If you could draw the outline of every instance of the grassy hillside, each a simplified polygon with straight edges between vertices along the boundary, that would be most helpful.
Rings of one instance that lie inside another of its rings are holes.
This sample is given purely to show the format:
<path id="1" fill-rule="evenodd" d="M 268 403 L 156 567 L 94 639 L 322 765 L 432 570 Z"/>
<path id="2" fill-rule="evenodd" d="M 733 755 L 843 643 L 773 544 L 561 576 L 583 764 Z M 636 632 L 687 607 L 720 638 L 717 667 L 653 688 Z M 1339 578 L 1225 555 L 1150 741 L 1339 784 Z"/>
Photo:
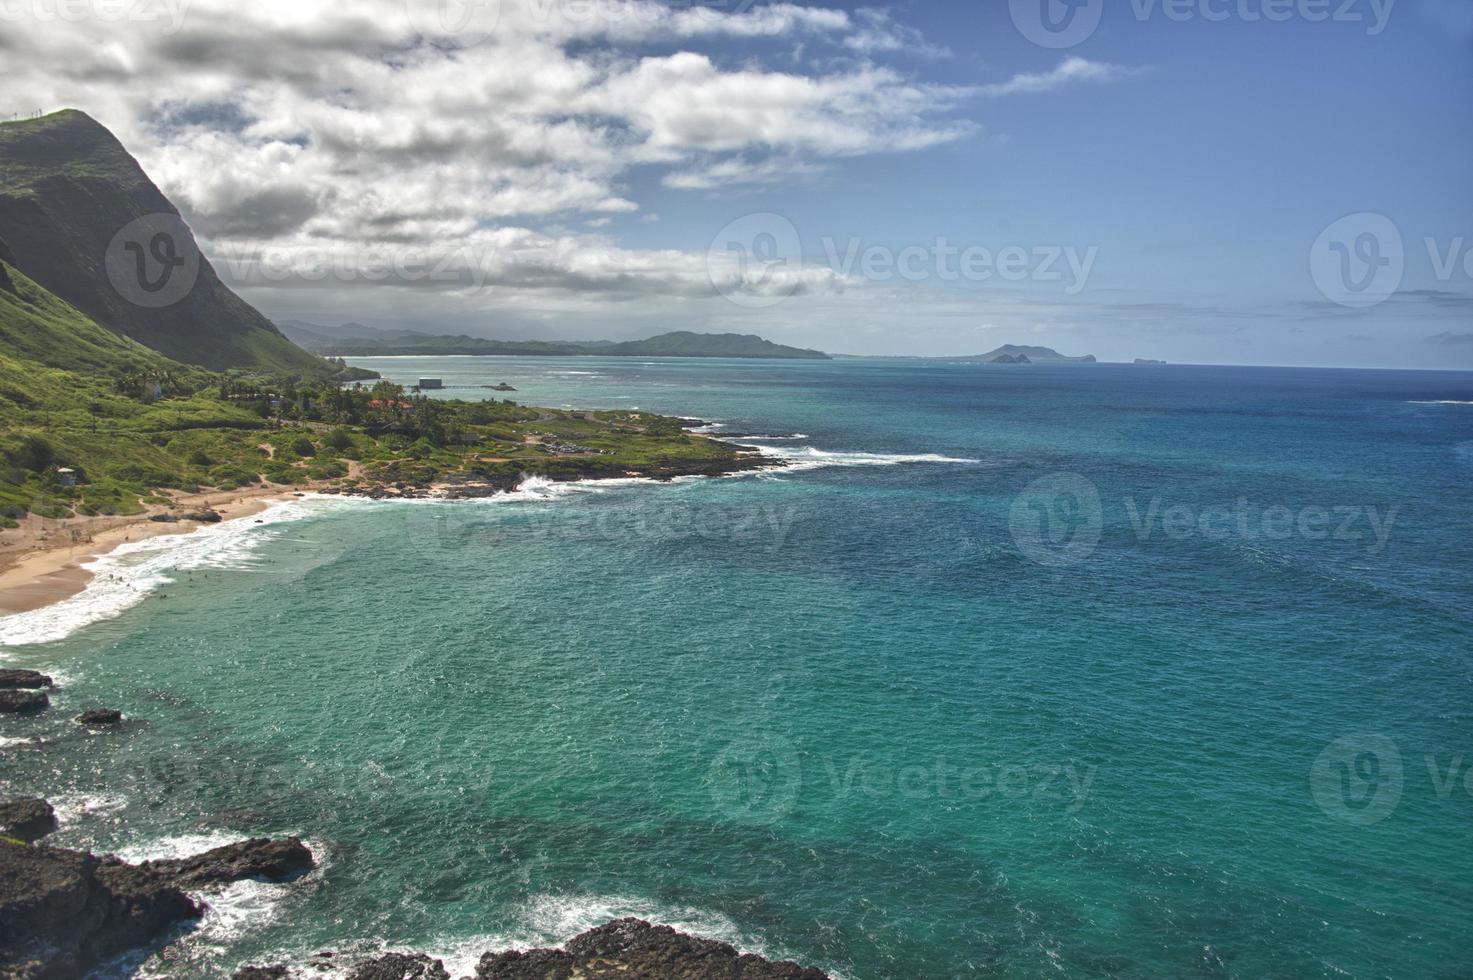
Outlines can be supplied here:
<path id="1" fill-rule="evenodd" d="M 0 258 L 0 350 L 16 361 L 32 361 L 75 372 L 115 374 L 125 372 L 182 370 L 182 366 L 138 343 L 104 328 L 39 285 Z"/>
<path id="2" fill-rule="evenodd" d="M 140 513 L 163 490 L 231 489 L 264 482 L 288 487 L 333 480 L 345 488 L 445 482 L 508 488 L 530 473 L 565 479 L 641 473 L 652 477 L 746 469 L 735 447 L 687 434 L 676 420 L 637 412 L 577 412 L 523 407 L 508 401 L 463 402 L 433 401 L 387 383 L 350 390 L 331 380 L 211 372 L 178 363 L 107 330 L 0 259 L 0 527 L 12 526 L 28 512 L 47 517 Z M 77 486 L 65 486 L 58 469 L 77 470 Z"/>
<path id="3" fill-rule="evenodd" d="M 7 244 L 12 260 L 29 278 L 72 304 L 94 320 L 176 360 L 217 370 L 239 368 L 318 377 L 326 371 L 320 359 L 291 344 L 266 318 L 226 287 L 202 255 L 193 287 L 174 303 L 153 309 L 137 305 L 118 293 L 108 279 L 105 263 L 109 244 L 128 223 L 147 215 L 179 214 L 112 134 L 84 113 L 69 109 L 37 119 L 0 123 L 0 239 Z M 180 250 L 198 253 L 191 234 Z"/>

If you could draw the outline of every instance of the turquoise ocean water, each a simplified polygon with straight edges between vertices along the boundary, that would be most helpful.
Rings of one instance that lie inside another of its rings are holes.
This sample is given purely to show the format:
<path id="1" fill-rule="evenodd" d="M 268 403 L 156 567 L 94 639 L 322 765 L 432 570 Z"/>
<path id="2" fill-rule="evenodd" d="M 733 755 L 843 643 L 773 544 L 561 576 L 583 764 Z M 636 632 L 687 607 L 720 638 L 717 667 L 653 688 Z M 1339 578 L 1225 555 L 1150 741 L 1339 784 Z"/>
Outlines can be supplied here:
<path id="1" fill-rule="evenodd" d="M 295 499 L 262 518 L 139 547 L 104 561 L 90 593 L 47 612 L 0 620 L 0 660 L 57 674 L 56 709 L 41 719 L 0 718 L 0 784 L 56 800 L 66 824 L 57 841 L 142 856 L 185 852 L 249 834 L 301 833 L 322 855 L 323 867 L 292 886 L 242 884 L 218 898 L 202 926 L 134 968 L 150 976 L 219 977 L 243 961 L 299 961 L 317 950 L 427 949 L 463 971 L 483 949 L 559 941 L 618 914 L 640 914 L 854 978 L 1035 977 L 1468 977 L 1467 936 L 1473 923 L 1473 493 L 1473 374 L 1122 366 L 1013 368 L 907 361 L 764 362 L 594 359 L 403 359 L 364 360 L 398 381 L 438 375 L 454 386 L 511 382 L 527 404 L 638 408 L 706 418 L 796 464 L 784 472 L 665 485 L 529 486 L 506 499 L 452 504 Z M 116 706 L 138 720 L 110 734 L 86 735 L 67 719 L 91 705 Z"/>

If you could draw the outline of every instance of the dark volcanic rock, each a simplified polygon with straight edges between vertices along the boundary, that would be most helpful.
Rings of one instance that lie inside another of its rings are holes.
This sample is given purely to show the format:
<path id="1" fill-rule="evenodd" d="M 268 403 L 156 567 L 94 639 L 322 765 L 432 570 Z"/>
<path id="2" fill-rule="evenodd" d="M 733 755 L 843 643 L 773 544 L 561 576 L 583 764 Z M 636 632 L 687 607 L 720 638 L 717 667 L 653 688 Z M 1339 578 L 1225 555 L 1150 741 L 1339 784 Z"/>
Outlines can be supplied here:
<path id="1" fill-rule="evenodd" d="M 189 888 L 228 883 L 248 878 L 255 878 L 278 882 L 291 879 L 311 869 L 314 863 L 312 853 L 298 838 L 290 837 L 280 840 L 255 838 L 217 848 L 188 858 L 157 860 L 143 863 L 142 868 L 164 876 L 183 887 Z"/>
<path id="2" fill-rule="evenodd" d="M 46 800 L 37 798 L 20 798 L 0 803 L 0 835 L 6 836 L 32 843 L 57 829 L 57 822 L 53 808 Z"/>
<path id="3" fill-rule="evenodd" d="M 49 698 L 44 692 L 31 690 L 0 690 L 0 713 L 33 713 L 42 711 L 49 707 Z"/>
<path id="4" fill-rule="evenodd" d="M 477 966 L 476 980 L 631 980 L 635 978 L 660 978 L 664 980 L 828 980 L 827 976 L 817 969 L 803 967 L 790 961 L 772 962 L 752 954 L 740 954 L 730 944 L 686 935 L 666 926 L 657 926 L 636 918 L 625 918 L 604 925 L 571 939 L 562 950 L 541 949 L 524 952 L 486 953 Z"/>
<path id="5" fill-rule="evenodd" d="M 281 965 L 263 966 L 248 965 L 238 970 L 232 975 L 232 980 L 286 980 L 289 976 L 289 972 L 286 967 Z"/>
<path id="6" fill-rule="evenodd" d="M 79 977 L 101 960 L 152 941 L 177 923 L 197 917 L 201 910 L 182 891 L 156 875 L 114 859 L 44 846 L 24 846 L 0 842 L 0 976 L 22 980 L 47 980 Z"/>
<path id="7" fill-rule="evenodd" d="M 115 709 L 93 709 L 85 712 L 75 720 L 84 725 L 110 725 L 122 723 L 122 713 Z"/>
<path id="8" fill-rule="evenodd" d="M 51 677 L 33 670 L 15 669 L 0 670 L 0 689 L 34 689 L 52 686 L 53 682 Z"/>
<path id="9" fill-rule="evenodd" d="M 181 520 L 192 521 L 202 523 L 219 523 L 222 519 L 222 515 L 211 509 L 184 513 L 179 516 Z"/>
<path id="10" fill-rule="evenodd" d="M 451 980 L 441 961 L 422 954 L 389 953 L 361 964 L 350 975 L 349 980 Z"/>

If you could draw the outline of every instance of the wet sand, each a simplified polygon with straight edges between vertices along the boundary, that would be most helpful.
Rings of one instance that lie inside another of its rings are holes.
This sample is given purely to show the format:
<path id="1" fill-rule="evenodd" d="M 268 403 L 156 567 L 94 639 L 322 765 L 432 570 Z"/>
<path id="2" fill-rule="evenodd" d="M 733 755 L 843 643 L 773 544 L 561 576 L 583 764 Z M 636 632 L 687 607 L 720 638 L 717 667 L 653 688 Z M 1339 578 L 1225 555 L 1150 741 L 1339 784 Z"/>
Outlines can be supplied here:
<path id="1" fill-rule="evenodd" d="M 84 591 L 93 574 L 80 566 L 126 543 L 168 535 L 189 533 L 207 524 L 183 520 L 173 523 L 151 521 L 151 515 L 170 512 L 181 513 L 212 508 L 226 521 L 255 516 L 277 501 L 288 499 L 313 488 L 259 487 L 194 494 L 170 494 L 173 504 L 149 506 L 143 514 L 117 517 L 82 517 L 59 520 L 28 516 L 18 529 L 0 531 L 0 615 L 31 611 L 67 599 Z"/>

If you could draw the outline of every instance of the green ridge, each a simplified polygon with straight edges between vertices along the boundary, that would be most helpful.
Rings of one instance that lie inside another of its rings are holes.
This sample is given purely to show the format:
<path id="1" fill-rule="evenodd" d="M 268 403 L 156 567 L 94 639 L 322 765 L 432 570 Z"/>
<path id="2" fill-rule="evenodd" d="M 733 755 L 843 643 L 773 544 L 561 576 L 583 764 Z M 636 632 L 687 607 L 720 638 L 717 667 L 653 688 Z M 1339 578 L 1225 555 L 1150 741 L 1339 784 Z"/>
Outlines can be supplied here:
<path id="1" fill-rule="evenodd" d="M 314 377 L 330 373 L 322 361 L 284 338 L 270 321 L 226 287 L 206 258 L 201 257 L 198 277 L 191 291 L 173 305 L 152 309 L 134 305 L 116 292 L 105 274 L 105 253 L 117 232 L 134 220 L 147 214 L 179 214 L 117 139 L 106 129 L 81 111 L 66 110 L 39 118 L 0 124 L 0 234 L 13 264 L 38 283 L 100 323 L 178 361 L 219 370 L 238 368 Z M 198 247 L 191 237 L 184 247 Z"/>

